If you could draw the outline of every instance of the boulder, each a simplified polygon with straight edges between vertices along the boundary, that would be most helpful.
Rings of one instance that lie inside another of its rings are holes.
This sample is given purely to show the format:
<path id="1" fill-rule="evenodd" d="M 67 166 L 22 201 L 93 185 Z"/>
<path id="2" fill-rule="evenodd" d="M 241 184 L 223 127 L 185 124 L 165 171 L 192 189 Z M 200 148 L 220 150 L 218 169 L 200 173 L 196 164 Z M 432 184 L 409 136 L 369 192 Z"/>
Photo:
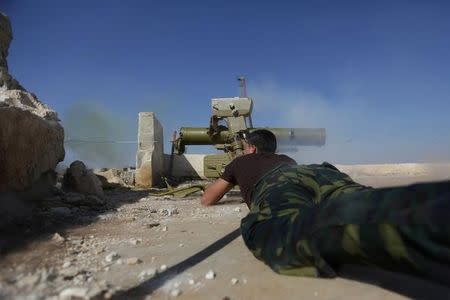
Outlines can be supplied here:
<path id="1" fill-rule="evenodd" d="M 101 198 L 104 196 L 102 185 L 100 180 L 91 170 L 87 169 L 84 163 L 79 160 L 72 162 L 70 166 L 66 171 L 63 178 L 62 189 L 68 192 L 74 192 L 83 194 L 88 195 L 94 195 Z"/>
<path id="2" fill-rule="evenodd" d="M 38 100 L 35 95 L 26 91 L 8 72 L 7 58 L 9 46 L 12 39 L 11 25 L 7 17 L 0 11 L 0 192 L 7 191 L 23 191 L 42 181 L 40 177 L 45 176 L 51 171 L 55 169 L 56 165 L 64 159 L 64 131 L 55 112 Z"/>

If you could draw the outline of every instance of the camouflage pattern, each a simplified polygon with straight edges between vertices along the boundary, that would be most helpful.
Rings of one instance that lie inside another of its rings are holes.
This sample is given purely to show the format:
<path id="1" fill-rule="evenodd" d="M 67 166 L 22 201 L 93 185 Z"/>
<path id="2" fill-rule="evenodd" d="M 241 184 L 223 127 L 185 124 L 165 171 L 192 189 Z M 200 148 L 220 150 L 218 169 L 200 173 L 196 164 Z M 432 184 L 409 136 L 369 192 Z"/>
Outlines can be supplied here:
<path id="1" fill-rule="evenodd" d="M 247 246 L 257 258 L 271 267 L 275 272 L 288 275 L 323 277 L 334 277 L 341 264 L 360 264 L 376 266 L 392 270 L 418 274 L 450 284 L 450 181 L 413 185 L 406 187 L 400 187 L 376 189 L 355 183 L 348 175 L 340 172 L 333 166 L 327 163 L 319 165 L 305 165 L 301 166 L 283 165 L 268 173 L 255 185 L 249 214 L 241 222 L 242 235 Z"/>

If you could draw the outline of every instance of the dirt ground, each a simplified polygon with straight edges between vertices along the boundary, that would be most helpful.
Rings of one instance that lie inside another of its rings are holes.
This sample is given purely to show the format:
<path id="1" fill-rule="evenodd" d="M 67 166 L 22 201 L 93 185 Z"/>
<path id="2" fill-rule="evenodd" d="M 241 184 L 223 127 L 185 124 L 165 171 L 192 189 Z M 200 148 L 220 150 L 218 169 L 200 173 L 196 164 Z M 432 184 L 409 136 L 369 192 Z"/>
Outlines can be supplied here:
<path id="1" fill-rule="evenodd" d="M 16 230 L 2 231 L 0 267 L 0 299 L 175 299 L 400 299 L 450 299 L 450 288 L 422 279 L 365 267 L 345 266 L 341 271 L 341 276 L 334 279 L 319 279 L 295 277 L 278 275 L 252 256 L 245 246 L 239 232 L 240 220 L 249 212 L 237 192 L 231 192 L 221 204 L 213 207 L 201 207 L 197 196 L 181 199 L 148 196 L 148 191 L 121 188 L 107 191 L 107 206 L 102 208 L 51 206 L 35 210 L 33 218 L 18 224 Z M 396 181 L 391 178 L 375 178 L 375 186 L 394 185 Z M 415 178 L 397 178 L 398 182 L 413 182 Z M 370 184 L 370 178 L 365 178 L 363 183 Z"/>

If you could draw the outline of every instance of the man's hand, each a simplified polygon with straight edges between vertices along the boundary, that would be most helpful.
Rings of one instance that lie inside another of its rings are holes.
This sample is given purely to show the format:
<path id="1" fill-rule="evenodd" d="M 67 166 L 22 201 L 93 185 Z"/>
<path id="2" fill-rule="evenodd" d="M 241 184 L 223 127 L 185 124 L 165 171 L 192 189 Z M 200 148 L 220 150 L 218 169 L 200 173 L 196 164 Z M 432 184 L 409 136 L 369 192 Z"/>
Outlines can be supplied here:
<path id="1" fill-rule="evenodd" d="M 203 196 L 201 198 L 201 204 L 206 206 L 215 204 L 216 203 L 234 186 L 230 183 L 221 178 L 220 178 L 215 181 L 215 182 L 208 186 L 204 192 Z"/>

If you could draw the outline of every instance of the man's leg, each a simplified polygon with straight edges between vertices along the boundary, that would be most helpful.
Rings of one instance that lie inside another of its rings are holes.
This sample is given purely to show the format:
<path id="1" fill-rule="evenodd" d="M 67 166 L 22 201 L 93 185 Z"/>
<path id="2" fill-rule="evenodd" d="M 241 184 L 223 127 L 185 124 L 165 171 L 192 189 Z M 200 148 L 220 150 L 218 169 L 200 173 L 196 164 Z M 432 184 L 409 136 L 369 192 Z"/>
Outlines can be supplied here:
<path id="1" fill-rule="evenodd" d="M 392 270 L 418 274 L 444 282 L 450 283 L 450 181 L 443 182 L 412 185 L 412 186 L 379 189 L 368 188 L 336 195 L 332 194 L 319 205 L 314 221 L 315 225 L 311 234 L 311 241 L 324 259 L 332 265 L 337 266 L 344 264 L 364 264 L 377 266 Z"/>

